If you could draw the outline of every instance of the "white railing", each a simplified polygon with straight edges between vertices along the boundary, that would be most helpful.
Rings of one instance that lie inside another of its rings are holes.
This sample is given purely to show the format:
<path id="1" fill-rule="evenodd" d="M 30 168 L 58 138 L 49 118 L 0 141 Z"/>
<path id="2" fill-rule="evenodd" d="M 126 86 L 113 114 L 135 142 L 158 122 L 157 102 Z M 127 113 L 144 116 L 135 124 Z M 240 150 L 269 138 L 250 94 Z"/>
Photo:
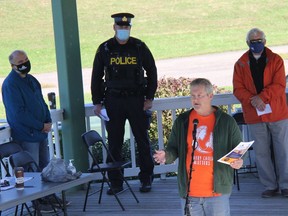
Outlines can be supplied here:
<path id="1" fill-rule="evenodd" d="M 166 123 L 162 121 L 162 114 L 164 110 L 172 110 L 172 120 L 174 121 L 176 118 L 176 109 L 187 109 L 191 108 L 190 96 L 185 97 L 163 98 L 155 99 L 153 103 L 153 107 L 151 110 L 156 112 L 157 119 L 158 141 L 158 149 L 163 149 L 164 147 L 163 130 L 162 125 Z M 55 153 L 55 157 L 61 157 L 60 140 L 60 136 L 59 132 L 61 129 L 61 123 L 63 120 L 63 114 L 62 110 L 51 110 L 51 114 L 53 126 L 52 130 L 49 134 L 48 138 L 51 158 Z M 86 104 L 85 108 L 86 130 L 94 129 L 98 131 L 102 136 L 105 141 L 106 139 L 106 134 L 104 121 L 95 116 L 93 112 L 93 108 L 92 104 Z M 125 176 L 137 176 L 139 171 L 139 167 L 137 167 L 136 160 L 136 151 L 134 142 L 134 138 L 131 129 L 129 132 L 129 125 L 127 124 L 128 133 L 126 135 L 130 140 L 131 157 L 132 167 L 125 170 Z M 232 114 L 232 105 L 236 104 L 240 107 L 239 101 L 235 98 L 233 94 L 219 94 L 214 96 L 213 105 L 227 105 L 229 114 Z M 161 174 L 169 172 L 176 172 L 176 164 L 170 164 L 168 165 L 155 165 L 154 174 Z M 104 159 L 106 158 L 106 155 L 103 155 Z M 11 137 L 5 137 L 8 139 Z M 288 92 L 286 88 L 286 93 Z M 1 136 L 3 139 L 5 138 Z"/>
<path id="2" fill-rule="evenodd" d="M 162 114 L 164 110 L 172 110 L 172 121 L 176 120 L 176 109 L 187 109 L 191 108 L 191 101 L 189 96 L 186 97 L 163 98 L 155 99 L 153 103 L 153 107 L 151 110 L 156 112 L 157 120 L 158 142 L 158 149 L 164 149 L 163 129 L 162 125 L 166 123 L 162 121 Z M 106 133 L 104 124 L 103 120 L 99 120 L 93 113 L 93 104 L 86 104 L 85 106 L 86 126 L 87 130 L 96 127 L 98 131 L 102 136 L 105 141 L 106 139 Z M 214 95 L 213 104 L 218 106 L 221 105 L 228 105 L 228 113 L 232 115 L 232 105 L 240 103 L 233 94 L 220 94 L 218 95 Z M 136 163 L 136 152 L 133 135 L 130 129 L 130 133 L 128 135 L 130 139 L 130 147 L 131 153 L 130 158 L 131 156 L 132 167 L 125 169 L 125 176 L 137 176 L 139 172 L 139 168 Z M 177 168 L 176 163 L 172 164 L 162 165 L 155 165 L 154 174 L 161 174 L 171 172 L 175 172 Z M 101 124 L 97 127 L 90 123 L 93 122 L 92 118 L 97 118 Z M 104 159 L 106 156 L 104 154 Z"/>
<path id="3" fill-rule="evenodd" d="M 63 120 L 63 111 L 61 110 L 50 110 L 51 117 L 52 121 L 52 130 L 48 135 L 49 150 L 50 154 L 50 159 L 54 156 L 57 158 L 61 158 L 61 151 L 60 138 L 60 134 L 59 132 L 61 128 L 61 123 Z"/>

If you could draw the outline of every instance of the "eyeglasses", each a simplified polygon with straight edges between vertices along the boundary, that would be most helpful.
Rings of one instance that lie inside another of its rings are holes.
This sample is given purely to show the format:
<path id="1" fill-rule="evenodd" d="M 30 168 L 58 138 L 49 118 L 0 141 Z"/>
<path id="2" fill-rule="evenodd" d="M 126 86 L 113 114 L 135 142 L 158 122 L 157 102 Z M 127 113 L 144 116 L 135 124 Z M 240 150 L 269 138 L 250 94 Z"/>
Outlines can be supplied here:
<path id="1" fill-rule="evenodd" d="M 191 95 L 192 100 L 199 99 L 201 99 L 208 95 L 209 94 L 205 94 L 203 95 Z"/>
<path id="2" fill-rule="evenodd" d="M 257 39 L 253 40 L 250 40 L 250 43 L 254 44 L 257 43 L 262 43 L 263 41 L 263 39 Z"/>

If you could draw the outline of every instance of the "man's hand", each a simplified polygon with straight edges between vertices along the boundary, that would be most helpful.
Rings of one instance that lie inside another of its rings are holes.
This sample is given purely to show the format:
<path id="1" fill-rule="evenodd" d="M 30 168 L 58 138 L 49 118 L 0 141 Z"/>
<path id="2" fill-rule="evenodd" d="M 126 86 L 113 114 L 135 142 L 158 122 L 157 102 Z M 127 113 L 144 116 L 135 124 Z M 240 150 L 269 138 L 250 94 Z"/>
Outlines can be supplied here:
<path id="1" fill-rule="evenodd" d="M 266 106 L 264 102 L 262 100 L 257 94 L 256 96 L 254 96 L 250 98 L 251 102 L 251 105 L 260 111 L 264 111 L 265 110 L 265 106 Z"/>
<path id="2" fill-rule="evenodd" d="M 144 112 L 146 110 L 148 110 L 152 108 L 152 103 L 154 102 L 150 99 L 146 99 L 144 102 L 144 106 L 143 108 Z"/>
<path id="3" fill-rule="evenodd" d="M 93 110 L 95 115 L 100 116 L 100 113 L 102 108 L 102 104 L 98 104 L 94 105 L 94 106 Z"/>
<path id="4" fill-rule="evenodd" d="M 243 159 L 239 159 L 237 160 L 236 160 L 230 164 L 231 167 L 235 169 L 240 169 L 242 167 L 243 163 Z"/>
<path id="5" fill-rule="evenodd" d="M 163 164 L 165 164 L 166 160 L 165 156 L 166 154 L 164 150 L 156 150 L 154 155 L 153 156 L 154 159 L 156 163 Z"/>
<path id="6" fill-rule="evenodd" d="M 50 132 L 52 127 L 52 123 L 44 123 L 44 126 L 42 130 L 43 133 L 49 133 Z"/>

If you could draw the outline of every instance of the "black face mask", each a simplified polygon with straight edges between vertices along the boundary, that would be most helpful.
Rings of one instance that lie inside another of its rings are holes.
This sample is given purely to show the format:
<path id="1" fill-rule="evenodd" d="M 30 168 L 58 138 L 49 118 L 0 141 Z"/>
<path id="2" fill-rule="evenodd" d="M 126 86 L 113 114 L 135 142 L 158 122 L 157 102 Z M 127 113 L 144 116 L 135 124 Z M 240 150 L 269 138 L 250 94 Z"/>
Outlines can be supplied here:
<path id="1" fill-rule="evenodd" d="M 17 68 L 17 72 L 18 70 L 21 74 L 25 74 L 29 73 L 30 69 L 31 71 L 31 65 L 29 59 L 28 61 L 24 63 L 19 65 L 15 65 Z"/>

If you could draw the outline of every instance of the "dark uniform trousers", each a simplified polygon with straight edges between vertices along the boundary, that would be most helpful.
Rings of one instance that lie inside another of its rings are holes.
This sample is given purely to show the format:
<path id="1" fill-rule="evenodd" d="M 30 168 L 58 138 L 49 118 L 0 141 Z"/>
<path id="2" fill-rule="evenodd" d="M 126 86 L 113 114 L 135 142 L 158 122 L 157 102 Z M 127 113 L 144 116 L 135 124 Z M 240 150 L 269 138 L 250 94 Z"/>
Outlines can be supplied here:
<path id="1" fill-rule="evenodd" d="M 154 165 L 152 154 L 151 147 L 148 135 L 147 126 L 147 117 L 145 111 L 143 110 L 144 100 L 144 95 L 134 95 L 113 95 L 108 92 L 105 97 L 105 107 L 107 111 L 110 121 L 106 122 L 106 127 L 108 134 L 108 138 L 109 150 L 111 151 L 112 155 L 116 161 L 122 161 L 122 148 L 124 140 L 125 126 L 126 119 L 128 119 L 130 125 L 134 136 L 136 141 L 139 154 L 139 161 L 138 161 L 140 168 L 139 178 L 141 182 L 151 182 L 153 173 Z M 123 183 L 118 173 L 113 171 L 108 173 L 108 177 L 111 182 L 112 187 L 120 187 Z M 108 162 L 111 160 L 108 156 L 107 161 Z"/>

